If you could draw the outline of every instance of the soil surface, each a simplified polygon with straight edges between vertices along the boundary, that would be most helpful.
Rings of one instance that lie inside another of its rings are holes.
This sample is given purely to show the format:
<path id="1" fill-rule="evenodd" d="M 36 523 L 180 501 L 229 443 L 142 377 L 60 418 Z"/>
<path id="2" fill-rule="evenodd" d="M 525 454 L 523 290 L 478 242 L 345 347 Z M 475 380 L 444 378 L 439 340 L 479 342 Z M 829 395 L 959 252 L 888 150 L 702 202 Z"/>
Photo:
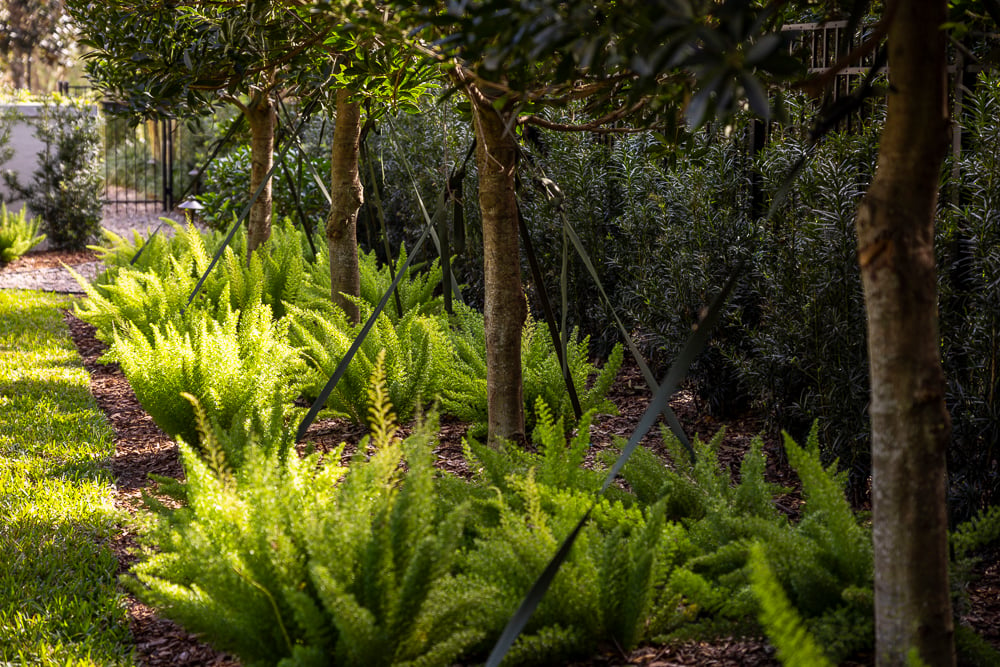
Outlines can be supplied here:
<path id="1" fill-rule="evenodd" d="M 67 312 L 66 321 L 91 379 L 91 390 L 114 430 L 116 450 L 110 465 L 116 480 L 115 503 L 133 514 L 142 508 L 142 490 L 151 490 L 149 473 L 178 478 L 184 477 L 176 446 L 141 408 L 117 364 L 98 363 L 105 346 L 94 337 L 94 329 Z M 646 646 L 626 656 L 612 647 L 579 666 L 641 665 L 648 667 L 696 666 L 739 666 L 760 667 L 778 665 L 773 648 L 758 638 L 741 638 L 670 646 Z M 138 664 L 158 667 L 211 665 L 231 667 L 240 664 L 233 657 L 216 651 L 175 624 L 158 616 L 153 610 L 129 596 L 127 606 Z M 615 436 L 629 437 L 651 397 L 636 367 L 625 366 L 609 394 L 621 414 L 598 419 L 591 430 L 595 451 L 610 447 Z M 978 578 L 967 590 L 968 605 L 961 615 L 964 621 L 1000 650 L 1000 549 L 988 553 L 977 570 Z M 719 458 L 735 472 L 744 453 L 761 426 L 751 415 L 725 423 L 726 431 Z M 306 437 L 322 450 L 347 441 L 347 456 L 364 434 L 364 429 L 342 420 L 324 420 L 311 426 Z M 688 433 L 705 439 L 712 437 L 724 424 L 702 414 L 690 392 L 679 391 L 670 404 Z M 437 451 L 440 468 L 467 475 L 461 444 L 468 425 L 446 420 L 442 422 Z M 0 269 L 0 286 L 8 271 L 38 271 L 64 264 L 75 265 L 94 260 L 90 253 L 63 253 L 51 251 L 31 255 Z M 774 440 L 765 438 L 769 480 L 794 488 L 797 482 Z M 120 574 L 126 576 L 136 557 L 136 537 L 126 531 L 119 536 L 114 546 L 120 562 Z M 778 507 L 790 516 L 797 516 L 801 501 L 794 492 L 777 500 Z M 642 442 L 661 456 L 665 452 L 656 428 Z M 873 665 L 871 656 L 859 656 L 851 665 Z"/>

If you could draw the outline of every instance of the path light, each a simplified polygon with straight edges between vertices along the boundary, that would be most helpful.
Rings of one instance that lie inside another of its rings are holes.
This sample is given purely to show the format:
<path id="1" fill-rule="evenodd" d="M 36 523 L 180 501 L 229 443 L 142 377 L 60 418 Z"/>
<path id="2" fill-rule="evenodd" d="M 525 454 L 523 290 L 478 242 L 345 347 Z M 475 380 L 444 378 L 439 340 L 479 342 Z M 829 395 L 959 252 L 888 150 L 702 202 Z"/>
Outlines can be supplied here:
<path id="1" fill-rule="evenodd" d="M 204 207 L 196 198 L 189 198 L 177 206 L 178 209 L 184 210 L 186 218 L 190 221 L 195 220 L 196 222 L 200 210 L 204 209 Z"/>

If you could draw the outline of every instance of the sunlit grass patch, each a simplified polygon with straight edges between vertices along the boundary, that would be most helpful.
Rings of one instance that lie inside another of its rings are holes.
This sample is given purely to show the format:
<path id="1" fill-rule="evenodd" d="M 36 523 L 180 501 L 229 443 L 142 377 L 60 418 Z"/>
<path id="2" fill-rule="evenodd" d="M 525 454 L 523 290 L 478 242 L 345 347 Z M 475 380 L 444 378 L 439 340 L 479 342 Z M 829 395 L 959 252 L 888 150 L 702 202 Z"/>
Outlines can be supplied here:
<path id="1" fill-rule="evenodd" d="M 0 296 L 0 555 L 0 663 L 58 665 L 111 665 L 132 663 L 127 623 L 115 575 L 118 563 L 107 545 L 120 521 L 112 501 L 110 475 L 102 463 L 113 453 L 112 432 L 89 392 L 89 379 L 70 340 L 60 309 L 69 303 L 65 297 L 29 292 L 1 291 Z"/>

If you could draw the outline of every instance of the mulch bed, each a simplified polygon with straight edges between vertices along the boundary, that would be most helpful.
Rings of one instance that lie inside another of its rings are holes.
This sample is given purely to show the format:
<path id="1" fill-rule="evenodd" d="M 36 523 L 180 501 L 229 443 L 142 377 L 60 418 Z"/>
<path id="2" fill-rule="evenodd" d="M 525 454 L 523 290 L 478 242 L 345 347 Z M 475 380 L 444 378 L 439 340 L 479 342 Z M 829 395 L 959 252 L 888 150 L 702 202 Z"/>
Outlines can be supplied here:
<path id="1" fill-rule="evenodd" d="M 83 251 L 55 251 L 32 253 L 26 254 L 5 265 L 0 266 L 3 270 L 17 272 L 60 267 L 63 263 L 72 266 L 98 260 L 95 252 L 91 250 Z"/>
<path id="2" fill-rule="evenodd" d="M 110 464 L 117 481 L 115 504 L 133 513 L 141 509 L 143 489 L 150 489 L 149 473 L 182 479 L 183 473 L 176 446 L 141 408 L 117 364 L 97 363 L 105 348 L 94 336 L 94 329 L 67 312 L 66 321 L 91 379 L 91 389 L 114 430 L 116 450 Z M 647 667 L 695 666 L 762 667 L 777 665 L 773 648 L 758 639 L 735 639 L 711 642 L 693 642 L 678 646 L 644 646 L 626 656 L 612 647 L 580 666 L 641 665 Z M 127 605 L 138 663 L 154 667 L 239 666 L 232 656 L 220 653 L 130 596 Z M 621 415 L 598 418 L 591 430 L 595 449 L 610 447 L 614 436 L 628 437 L 651 398 L 636 367 L 624 367 L 610 393 Z M 968 590 L 969 606 L 962 619 L 1000 650 L 1000 549 L 989 553 L 977 571 L 980 577 Z M 744 451 L 762 426 L 750 415 L 726 424 L 727 431 L 718 457 L 736 473 Z M 444 419 L 437 449 L 439 467 L 460 474 L 468 474 L 461 447 L 468 425 Z M 347 457 L 364 434 L 364 429 L 342 420 L 323 420 L 311 426 L 307 437 L 320 449 L 330 449 L 342 442 L 348 442 Z M 723 425 L 702 414 L 690 392 L 680 392 L 670 403 L 688 433 L 708 440 Z M 765 439 L 769 479 L 788 487 L 796 486 L 794 475 L 787 469 L 777 441 Z M 56 252 L 30 255 L 17 261 L 41 268 L 93 260 L 90 252 L 72 256 Z M 124 532 L 114 544 L 123 576 L 136 558 L 136 536 Z M 801 501 L 794 493 L 778 500 L 778 507 L 791 516 L 797 515 Z M 655 429 L 642 442 L 655 452 L 663 454 L 663 442 Z M 863 656 L 858 664 L 873 664 L 871 659 Z"/>

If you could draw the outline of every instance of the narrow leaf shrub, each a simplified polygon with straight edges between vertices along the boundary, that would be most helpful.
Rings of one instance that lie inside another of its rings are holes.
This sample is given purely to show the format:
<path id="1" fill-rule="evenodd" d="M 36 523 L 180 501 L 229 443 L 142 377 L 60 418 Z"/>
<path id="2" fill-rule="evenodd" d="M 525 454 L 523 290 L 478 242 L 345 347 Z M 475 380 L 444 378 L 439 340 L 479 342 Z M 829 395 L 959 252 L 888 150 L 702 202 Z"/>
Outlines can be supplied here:
<path id="1" fill-rule="evenodd" d="M 955 523 L 967 520 L 985 508 L 1000 503 L 1000 361 L 1000 315 L 996 306 L 1000 297 L 1000 154 L 997 150 L 1000 141 L 1000 76 L 988 75 L 979 78 L 961 120 L 963 151 L 957 167 L 962 178 L 943 190 L 935 244 L 938 262 L 943 363 L 948 381 L 947 399 L 952 419 L 953 443 L 948 452 L 949 506 Z"/>
<path id="2" fill-rule="evenodd" d="M 111 360 L 119 362 L 140 403 L 166 433 L 182 439 L 193 446 L 198 443 L 197 423 L 192 405 L 181 394 L 186 393 L 195 397 L 214 423 L 225 429 L 270 405 L 272 401 L 290 401 L 294 396 L 292 380 L 297 374 L 298 359 L 293 349 L 285 342 L 286 325 L 273 322 L 268 307 L 260 305 L 243 312 L 228 310 L 218 322 L 205 311 L 195 311 L 182 323 L 152 324 L 149 336 L 131 322 L 113 333 L 112 345 L 107 355 Z"/>
<path id="3" fill-rule="evenodd" d="M 855 214 L 874 172 L 877 126 L 865 125 L 855 134 L 838 134 L 828 137 L 805 164 L 790 193 L 768 228 L 765 244 L 760 247 L 760 269 L 755 278 L 763 295 L 769 295 L 756 325 L 748 330 L 745 352 L 729 347 L 757 405 L 774 406 L 769 419 L 798 438 L 806 438 L 814 418 L 819 420 L 826 462 L 837 458 L 848 473 L 854 499 L 863 498 L 869 473 L 868 372 L 864 302 L 856 253 Z M 766 197 L 771 198 L 779 190 L 791 164 L 806 152 L 805 143 L 787 134 L 770 142 L 758 159 Z"/>
<path id="4" fill-rule="evenodd" d="M 38 235 L 40 222 L 38 218 L 28 219 L 26 215 L 27 211 L 23 208 L 17 213 L 9 213 L 5 204 L 0 203 L 0 265 L 11 262 L 27 252 L 45 239 L 45 234 Z"/>
<path id="5" fill-rule="evenodd" d="M 340 449 L 322 460 L 319 455 L 280 457 L 261 448 L 248 448 L 246 462 L 231 475 L 220 475 L 183 443 L 183 458 L 187 473 L 189 506 L 163 515 L 150 541 L 155 547 L 134 570 L 138 595 L 190 629 L 204 634 L 214 645 L 234 653 L 249 665 L 450 665 L 468 647 L 483 638 L 475 622 L 481 615 L 474 592 L 460 588 L 451 575 L 465 523 L 466 506 L 441 506 L 434 495 L 433 443 L 434 419 L 422 422 L 407 440 L 399 439 L 379 363 L 369 398 L 372 435 L 358 451 L 373 451 L 369 459 L 357 455 L 347 470 L 339 466 Z"/>

